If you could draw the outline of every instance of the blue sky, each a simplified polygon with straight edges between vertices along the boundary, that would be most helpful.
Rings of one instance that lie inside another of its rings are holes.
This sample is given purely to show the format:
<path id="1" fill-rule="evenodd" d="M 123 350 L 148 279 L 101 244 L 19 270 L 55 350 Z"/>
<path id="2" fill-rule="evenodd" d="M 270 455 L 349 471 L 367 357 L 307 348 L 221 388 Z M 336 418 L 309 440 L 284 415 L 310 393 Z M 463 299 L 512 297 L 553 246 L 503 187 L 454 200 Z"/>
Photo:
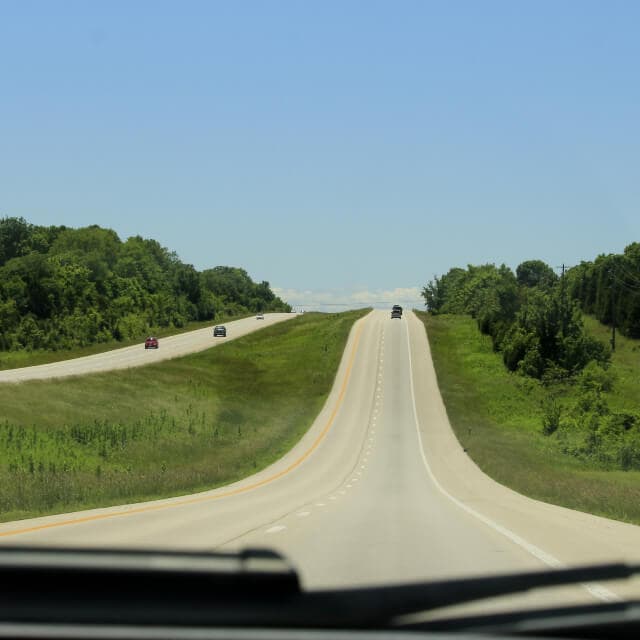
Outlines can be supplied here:
<path id="1" fill-rule="evenodd" d="M 21 216 L 36 224 L 99 225 L 114 228 L 122 238 L 137 234 L 156 239 L 200 269 L 222 264 L 244 267 L 257 280 L 267 280 L 289 300 L 312 308 L 314 302 L 371 302 L 412 298 L 432 276 L 468 263 L 503 262 L 515 268 L 523 259 L 541 258 L 553 266 L 592 259 L 600 253 L 618 252 L 640 237 L 640 2 L 571 1 L 437 2 L 318 1 L 44 2 L 0 0 L 0 216 Z"/>

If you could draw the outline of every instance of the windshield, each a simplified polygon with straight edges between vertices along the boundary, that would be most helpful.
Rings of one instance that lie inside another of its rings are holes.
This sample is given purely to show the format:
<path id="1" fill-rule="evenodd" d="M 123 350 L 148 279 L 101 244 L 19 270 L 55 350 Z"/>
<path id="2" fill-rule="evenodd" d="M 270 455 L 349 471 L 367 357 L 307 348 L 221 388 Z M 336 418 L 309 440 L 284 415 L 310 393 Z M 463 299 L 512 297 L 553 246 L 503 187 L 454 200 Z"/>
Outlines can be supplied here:
<path id="1" fill-rule="evenodd" d="M 264 547 L 283 553 L 308 589 L 381 585 L 640 560 L 640 262 L 638 194 L 638 5 L 631 2 L 194 2 L 0 2 L 1 93 L 0 117 L 0 544 L 217 551 Z M 640 594 L 634 580 L 610 584 L 596 582 L 511 598 L 507 607 L 622 601 Z"/>

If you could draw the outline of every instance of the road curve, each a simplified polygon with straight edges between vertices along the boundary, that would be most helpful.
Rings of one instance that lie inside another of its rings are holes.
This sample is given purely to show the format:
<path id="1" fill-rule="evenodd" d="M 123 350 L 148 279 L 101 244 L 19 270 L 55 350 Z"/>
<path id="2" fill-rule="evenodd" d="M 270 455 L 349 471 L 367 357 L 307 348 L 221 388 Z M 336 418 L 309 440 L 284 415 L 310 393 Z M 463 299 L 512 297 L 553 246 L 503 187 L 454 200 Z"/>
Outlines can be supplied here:
<path id="1" fill-rule="evenodd" d="M 40 365 L 0 371 L 0 382 L 21 382 L 29 380 L 59 378 L 136 367 L 198 352 L 239 337 L 273 324 L 296 317 L 294 313 L 264 313 L 264 320 L 258 320 L 253 317 L 226 322 L 227 338 L 213 338 L 212 326 L 159 339 L 159 349 L 145 349 L 143 344 L 126 347 L 88 356 Z"/>
<path id="2" fill-rule="evenodd" d="M 475 466 L 454 437 L 440 396 L 423 324 L 409 311 L 402 320 L 391 320 L 387 312 L 375 311 L 354 324 L 330 397 L 314 424 L 298 444 L 276 464 L 240 482 L 213 491 L 172 499 L 1 524 L 0 544 L 27 544 L 227 549 L 260 545 L 282 550 L 300 570 L 304 585 L 311 587 L 374 584 L 504 572 L 614 560 L 640 562 L 640 528 L 530 500 L 492 481 Z M 588 585 L 514 598 L 513 606 L 614 599 L 640 595 L 638 581 L 611 585 Z"/>

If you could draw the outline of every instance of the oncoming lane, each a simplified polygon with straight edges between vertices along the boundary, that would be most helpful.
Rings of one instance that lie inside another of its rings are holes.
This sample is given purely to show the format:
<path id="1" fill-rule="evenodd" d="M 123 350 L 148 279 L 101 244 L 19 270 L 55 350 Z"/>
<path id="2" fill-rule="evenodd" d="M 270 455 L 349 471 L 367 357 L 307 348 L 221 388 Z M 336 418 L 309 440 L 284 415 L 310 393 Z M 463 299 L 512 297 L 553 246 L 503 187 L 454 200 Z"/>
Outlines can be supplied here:
<path id="1" fill-rule="evenodd" d="M 89 374 L 142 366 L 148 364 L 178 357 L 205 350 L 227 341 L 234 339 L 276 323 L 295 318 L 295 314 L 283 313 L 264 314 L 264 320 L 256 321 L 255 317 L 239 319 L 226 323 L 227 336 L 221 339 L 213 337 L 213 327 L 208 327 L 160 339 L 158 349 L 145 349 L 143 344 L 115 349 L 105 352 L 68 360 L 21 368 L 0 371 L 0 383 L 15 383 L 30 380 L 39 380 Z"/>

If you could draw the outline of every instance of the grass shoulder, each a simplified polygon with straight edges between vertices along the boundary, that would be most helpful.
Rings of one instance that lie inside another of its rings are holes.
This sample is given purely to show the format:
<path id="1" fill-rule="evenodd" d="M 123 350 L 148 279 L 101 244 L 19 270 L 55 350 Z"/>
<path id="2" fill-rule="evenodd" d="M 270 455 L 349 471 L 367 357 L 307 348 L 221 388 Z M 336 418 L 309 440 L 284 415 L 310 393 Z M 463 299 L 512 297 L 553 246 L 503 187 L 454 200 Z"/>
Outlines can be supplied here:
<path id="1" fill-rule="evenodd" d="M 509 372 L 503 365 L 501 355 L 493 351 L 490 338 L 480 333 L 474 320 L 466 316 L 449 315 L 433 316 L 423 312 L 417 313 L 426 326 L 439 385 L 452 426 L 460 442 L 483 471 L 499 482 L 532 498 L 603 516 L 640 524 L 640 472 L 609 470 L 562 453 L 542 431 L 543 406 L 549 391 L 537 381 Z M 638 387 L 635 345 L 625 345 L 614 354 L 611 366 L 619 383 L 612 394 L 612 405 L 629 409 L 634 405 L 637 410 Z M 568 401 L 575 390 L 568 385 L 555 391 Z"/>
<path id="2" fill-rule="evenodd" d="M 191 493 L 231 483 L 263 468 L 280 458 L 302 437 L 319 412 L 331 388 L 352 325 L 367 310 L 332 314 L 307 313 L 291 321 L 277 324 L 203 352 L 139 368 L 65 379 L 0 385 L 0 521 L 46 514 Z"/>

